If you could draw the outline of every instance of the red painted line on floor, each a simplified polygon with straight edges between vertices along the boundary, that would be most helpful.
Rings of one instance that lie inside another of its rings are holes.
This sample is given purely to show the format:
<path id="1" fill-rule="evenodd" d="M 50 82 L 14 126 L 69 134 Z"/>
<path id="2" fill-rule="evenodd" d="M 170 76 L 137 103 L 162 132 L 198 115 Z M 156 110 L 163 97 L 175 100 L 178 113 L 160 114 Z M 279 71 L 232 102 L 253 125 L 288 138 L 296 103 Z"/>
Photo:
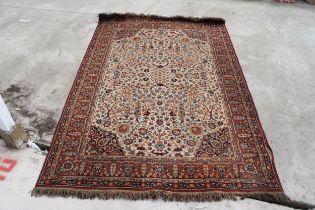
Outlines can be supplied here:
<path id="1" fill-rule="evenodd" d="M 16 160 L 4 158 L 4 159 L 0 157 L 0 172 L 4 172 L 8 173 L 12 171 L 12 170 L 15 166 L 17 162 Z M 6 177 L 2 175 L 0 175 L 0 181 L 6 180 L 5 179 Z"/>
<path id="2" fill-rule="evenodd" d="M 9 159 L 6 159 L 2 160 L 2 163 L 4 163 L 8 165 L 9 166 L 1 166 L 0 164 L 0 171 L 9 172 L 13 169 L 17 162 L 16 160 Z"/>

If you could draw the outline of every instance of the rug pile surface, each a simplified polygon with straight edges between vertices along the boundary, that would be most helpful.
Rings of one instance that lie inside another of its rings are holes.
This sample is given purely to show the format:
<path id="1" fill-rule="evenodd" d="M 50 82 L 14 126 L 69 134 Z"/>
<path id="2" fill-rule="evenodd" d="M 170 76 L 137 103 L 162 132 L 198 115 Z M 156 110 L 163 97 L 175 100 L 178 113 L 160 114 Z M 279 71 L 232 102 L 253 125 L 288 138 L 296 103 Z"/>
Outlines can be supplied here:
<path id="1" fill-rule="evenodd" d="M 112 198 L 116 197 L 132 199 L 155 198 L 185 201 L 193 200 L 208 201 L 226 198 L 246 197 L 267 200 L 286 200 L 273 160 L 273 155 L 262 128 L 251 96 L 223 20 L 216 18 L 193 19 L 180 17 L 168 18 L 153 16 L 122 15 L 116 14 L 107 15 L 103 14 L 83 60 L 67 100 L 55 133 L 50 150 L 33 192 L 34 195 L 52 195 L 75 196 L 82 198 Z"/>

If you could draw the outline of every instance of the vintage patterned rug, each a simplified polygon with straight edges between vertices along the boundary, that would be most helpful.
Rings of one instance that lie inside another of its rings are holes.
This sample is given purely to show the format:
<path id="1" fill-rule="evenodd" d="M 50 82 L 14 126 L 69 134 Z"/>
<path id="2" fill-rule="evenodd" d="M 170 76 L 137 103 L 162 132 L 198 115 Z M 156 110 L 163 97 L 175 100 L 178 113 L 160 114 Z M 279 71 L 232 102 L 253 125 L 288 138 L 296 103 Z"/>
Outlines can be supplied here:
<path id="1" fill-rule="evenodd" d="M 81 198 L 111 198 L 116 197 L 132 199 L 155 198 L 184 201 L 195 200 L 206 201 L 247 197 L 271 201 L 288 199 L 284 194 L 273 160 L 273 155 L 261 125 L 243 74 L 223 20 L 216 18 L 193 19 L 180 17 L 168 18 L 164 17 L 110 14 L 102 14 L 98 25 L 79 70 L 67 100 L 55 133 L 51 147 L 32 195 L 47 195 L 77 196 Z"/>

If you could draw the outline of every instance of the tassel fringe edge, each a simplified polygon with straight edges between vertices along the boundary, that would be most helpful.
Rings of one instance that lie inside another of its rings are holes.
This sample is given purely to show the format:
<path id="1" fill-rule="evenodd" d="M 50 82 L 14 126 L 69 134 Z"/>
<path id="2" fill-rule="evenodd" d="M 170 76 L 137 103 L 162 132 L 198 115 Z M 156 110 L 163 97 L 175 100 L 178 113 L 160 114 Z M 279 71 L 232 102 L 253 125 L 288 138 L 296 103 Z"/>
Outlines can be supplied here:
<path id="1" fill-rule="evenodd" d="M 231 192 L 196 192 L 192 193 L 188 192 L 183 193 L 183 192 L 154 191 L 125 191 L 113 190 L 109 191 L 105 190 L 83 190 L 79 189 L 59 188 L 49 188 L 35 187 L 32 192 L 32 196 L 38 197 L 39 196 L 46 195 L 50 197 L 58 196 L 67 197 L 77 197 L 81 199 L 91 199 L 95 198 L 104 199 L 108 199 L 119 198 L 131 200 L 156 199 L 161 199 L 165 201 L 182 201 L 186 202 L 193 201 L 219 201 L 224 199 L 235 200 L 249 198 L 263 201 L 272 202 L 285 202 L 291 200 L 282 192 L 243 192 L 239 193 Z"/>
<path id="2" fill-rule="evenodd" d="M 98 15 L 99 19 L 100 22 L 104 21 L 115 20 L 125 20 L 128 18 L 140 18 L 157 19 L 169 21 L 183 21 L 188 22 L 203 23 L 220 24 L 224 24 L 225 20 L 221 18 L 213 17 L 204 17 L 198 18 L 194 17 L 174 16 L 168 17 L 164 16 L 152 15 L 141 14 L 129 13 L 120 14 L 122 13 L 102 13 Z"/>

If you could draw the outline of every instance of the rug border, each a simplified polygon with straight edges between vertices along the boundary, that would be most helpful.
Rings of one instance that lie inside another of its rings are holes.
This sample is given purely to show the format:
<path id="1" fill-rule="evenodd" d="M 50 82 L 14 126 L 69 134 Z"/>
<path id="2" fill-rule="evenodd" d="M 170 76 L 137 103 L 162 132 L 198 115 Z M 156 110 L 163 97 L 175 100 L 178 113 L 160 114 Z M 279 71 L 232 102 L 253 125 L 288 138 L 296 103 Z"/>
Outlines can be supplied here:
<path id="1" fill-rule="evenodd" d="M 157 189 L 144 191 L 138 191 L 112 190 L 90 189 L 89 190 L 77 188 L 53 187 L 42 187 L 38 185 L 46 164 L 50 153 L 50 150 L 48 152 L 34 188 L 31 193 L 31 195 L 37 197 L 43 195 L 51 196 L 76 197 L 83 199 L 99 198 L 103 199 L 120 198 L 132 200 L 147 199 L 160 199 L 172 201 L 219 201 L 223 199 L 235 200 L 239 199 L 250 198 L 269 202 L 276 201 L 289 201 L 290 199 L 284 192 L 280 180 L 281 190 L 277 191 L 263 191 L 259 192 L 245 191 L 234 192 L 220 191 L 194 192 L 178 192 L 166 191 Z M 275 169 L 275 173 L 279 181 L 280 179 L 275 164 L 273 151 L 270 146 L 260 120 L 252 95 L 250 91 L 232 41 L 229 33 L 227 29 L 223 18 L 213 17 L 201 17 L 201 18 L 181 16 L 163 16 L 143 14 L 127 13 L 101 13 L 98 15 L 99 21 L 83 58 L 63 107 L 62 113 L 55 130 L 51 145 L 55 144 L 57 132 L 59 129 L 61 121 L 60 119 L 64 117 L 66 106 L 69 102 L 69 98 L 75 87 L 79 77 L 83 70 L 84 61 L 88 58 L 91 50 L 94 46 L 94 42 L 96 37 L 99 32 L 101 23 L 104 21 L 116 20 L 123 20 L 129 18 L 141 18 L 156 19 L 174 21 L 180 21 L 200 23 L 205 23 L 223 25 L 225 30 L 228 35 L 229 42 L 231 43 L 233 56 L 236 58 L 236 65 L 232 66 L 238 69 L 245 84 L 246 89 L 250 98 L 250 103 L 254 108 L 258 123 L 263 135 L 264 143 L 268 147 L 272 154 L 272 164 Z"/>

